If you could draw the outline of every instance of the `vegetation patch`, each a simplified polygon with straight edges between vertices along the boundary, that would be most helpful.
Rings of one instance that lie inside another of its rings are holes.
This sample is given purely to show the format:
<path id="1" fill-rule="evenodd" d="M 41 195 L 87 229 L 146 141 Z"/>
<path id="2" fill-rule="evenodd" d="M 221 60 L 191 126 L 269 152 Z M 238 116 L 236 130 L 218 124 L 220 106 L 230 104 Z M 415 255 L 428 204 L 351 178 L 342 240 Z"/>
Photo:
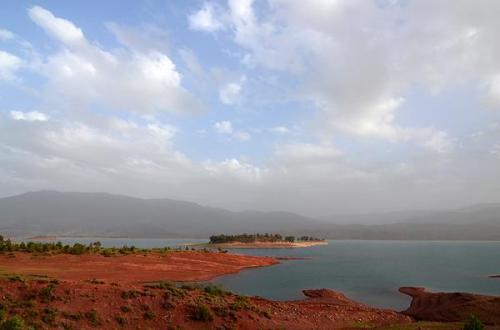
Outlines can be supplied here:
<path id="1" fill-rule="evenodd" d="M 191 319 L 197 321 L 199 321 L 208 322 L 213 320 L 213 315 L 209 307 L 203 304 L 198 303 L 192 306 L 192 310 Z"/>
<path id="2" fill-rule="evenodd" d="M 102 322 L 96 310 L 91 310 L 85 313 L 85 317 L 88 321 L 91 326 L 96 327 L 102 325 Z"/>
<path id="3" fill-rule="evenodd" d="M 131 307 L 127 305 L 123 305 L 125 306 L 121 306 L 120 310 L 124 313 L 129 313 L 131 311 Z"/>
<path id="4" fill-rule="evenodd" d="M 129 291 L 124 291 L 121 293 L 121 297 L 126 300 L 136 298 L 141 296 L 140 292 L 135 290 L 127 290 Z"/>
<path id="5" fill-rule="evenodd" d="M 484 326 L 480 320 L 474 315 L 470 315 L 470 316 L 464 325 L 463 330 L 483 330 L 484 328 Z"/>
<path id="6" fill-rule="evenodd" d="M 127 324 L 127 322 L 125 318 L 123 316 L 117 315 L 116 317 L 115 315 L 115 320 L 119 325 L 123 326 Z"/>
<path id="7" fill-rule="evenodd" d="M 55 284 L 51 283 L 44 288 L 40 290 L 39 295 L 39 296 L 43 303 L 44 302 L 50 302 L 56 300 L 55 289 Z"/>
<path id="8" fill-rule="evenodd" d="M 209 285 L 204 287 L 204 292 L 212 296 L 223 296 L 227 294 L 229 294 L 222 286 L 218 285 Z"/>
<path id="9" fill-rule="evenodd" d="M 315 242 L 324 241 L 324 239 L 314 238 L 316 237 L 304 236 L 299 237 L 291 236 L 283 236 L 279 234 L 271 234 L 267 233 L 263 234 L 255 233 L 257 234 L 248 234 L 244 234 L 232 235 L 214 235 L 210 236 L 210 244 L 220 244 L 236 242 L 247 243 L 264 242 L 268 243 L 281 242 L 289 242 L 291 243 L 296 241 L 311 242 Z"/>
<path id="10" fill-rule="evenodd" d="M 25 328 L 25 324 L 24 320 L 20 317 L 19 316 L 15 316 L 11 318 L 0 323 L 0 330 L 24 330 Z"/>
<path id="11" fill-rule="evenodd" d="M 55 309 L 51 308 L 45 308 L 42 315 L 41 320 L 45 323 L 49 325 L 53 325 L 57 317 L 58 313 L 59 312 Z"/>
<path id="12" fill-rule="evenodd" d="M 156 316 L 154 312 L 150 311 L 147 311 L 143 314 L 143 318 L 147 320 L 152 320 L 156 318 Z"/>

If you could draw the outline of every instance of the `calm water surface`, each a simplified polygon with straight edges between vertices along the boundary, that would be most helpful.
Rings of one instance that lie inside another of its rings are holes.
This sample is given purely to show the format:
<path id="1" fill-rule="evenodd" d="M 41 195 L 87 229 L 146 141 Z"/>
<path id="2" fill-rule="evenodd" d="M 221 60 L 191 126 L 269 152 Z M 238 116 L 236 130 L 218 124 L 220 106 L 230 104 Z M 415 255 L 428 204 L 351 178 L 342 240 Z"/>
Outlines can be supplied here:
<path id="1" fill-rule="evenodd" d="M 275 266 L 245 270 L 237 274 L 220 277 L 213 281 L 235 292 L 281 300 L 302 298 L 301 290 L 308 288 L 329 288 L 343 292 L 349 297 L 374 306 L 398 309 L 405 309 L 411 300 L 397 291 L 400 286 L 423 286 L 431 290 L 442 291 L 461 291 L 500 295 L 500 279 L 489 279 L 487 275 L 500 273 L 500 242 L 444 242 L 400 241 L 330 241 L 329 245 L 300 249 L 250 249 L 232 250 L 232 252 L 254 255 L 285 257 L 289 256 L 311 258 L 306 260 L 289 260 Z M 98 240 L 105 246 L 121 246 L 125 244 L 145 248 L 167 246 L 181 246 L 189 242 L 202 242 L 207 240 L 185 239 L 181 240 L 163 239 L 90 239 L 62 239 L 63 242 L 78 242 L 88 243 Z"/>

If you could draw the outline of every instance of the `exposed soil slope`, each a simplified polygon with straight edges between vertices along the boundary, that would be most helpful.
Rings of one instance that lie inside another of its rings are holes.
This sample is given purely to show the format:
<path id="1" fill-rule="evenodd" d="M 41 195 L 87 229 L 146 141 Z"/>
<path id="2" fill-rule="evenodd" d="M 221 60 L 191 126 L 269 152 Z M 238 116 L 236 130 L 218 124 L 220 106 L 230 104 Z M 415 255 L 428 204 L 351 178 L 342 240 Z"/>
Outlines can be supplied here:
<path id="1" fill-rule="evenodd" d="M 427 292 L 424 288 L 406 287 L 401 287 L 399 291 L 412 297 L 412 301 L 410 307 L 401 313 L 411 316 L 418 320 L 449 322 L 466 320 L 472 313 L 476 316 L 485 324 L 496 325 L 500 325 L 500 297 L 457 292 L 453 293 L 437 293 Z"/>
<path id="2" fill-rule="evenodd" d="M 310 290 L 305 292 L 310 298 L 301 301 L 281 302 L 238 296 L 215 289 L 206 289 L 194 287 L 178 287 L 166 284 L 154 286 L 145 286 L 137 284 L 113 284 L 97 281 L 59 282 L 51 283 L 42 279 L 25 281 L 15 278 L 10 280 L 0 279 L 0 302 L 4 307 L 9 317 L 16 314 L 23 317 L 27 323 L 41 329 L 63 328 L 68 329 L 191 329 L 346 329 L 364 327 L 374 327 L 412 322 L 410 318 L 394 311 L 375 309 L 352 301 L 340 294 L 327 290 Z"/>
<path id="3" fill-rule="evenodd" d="M 96 278 L 103 280 L 118 282 L 141 282 L 161 280 L 184 281 L 199 281 L 208 280 L 221 275 L 237 272 L 245 268 L 253 267 L 270 266 L 279 262 L 273 258 L 223 253 L 196 251 L 172 251 L 165 254 L 153 253 L 106 257 L 96 254 L 71 255 L 67 254 L 45 255 L 38 255 L 30 253 L 16 253 L 13 257 L 6 254 L 0 254 L 0 271 L 12 273 L 45 275 L 64 280 L 86 280 Z"/>

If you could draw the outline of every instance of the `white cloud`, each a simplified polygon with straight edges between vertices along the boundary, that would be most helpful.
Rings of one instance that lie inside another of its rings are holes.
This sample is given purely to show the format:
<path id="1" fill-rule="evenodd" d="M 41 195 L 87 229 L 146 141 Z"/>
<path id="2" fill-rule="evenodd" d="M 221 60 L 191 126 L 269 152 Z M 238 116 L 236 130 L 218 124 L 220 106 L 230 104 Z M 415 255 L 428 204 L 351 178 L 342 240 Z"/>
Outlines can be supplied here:
<path id="1" fill-rule="evenodd" d="M 315 0 L 306 2 L 277 0 L 268 0 L 269 9 L 263 14 L 257 11 L 252 0 L 240 1 L 229 1 L 224 13 L 228 18 L 224 23 L 232 28 L 234 42 L 245 50 L 241 56 L 243 63 L 293 75 L 302 83 L 297 90 L 291 90 L 295 97 L 310 101 L 318 111 L 316 131 L 323 136 L 334 136 L 340 133 L 351 134 L 368 138 L 374 137 L 394 142 L 414 142 L 426 148 L 421 135 L 428 131 L 427 141 L 436 138 L 430 127 L 404 127 L 398 123 L 398 113 L 404 106 L 403 101 L 412 85 L 423 86 L 434 94 L 445 88 L 466 82 L 478 82 L 486 86 L 484 97 L 496 108 L 500 102 L 500 84 L 497 79 L 500 72 L 500 48 L 495 41 L 499 25 L 492 12 L 500 8 L 500 3 L 493 4 L 489 1 L 451 3 L 444 1 L 437 6 L 433 1 L 411 1 L 407 3 L 393 3 L 383 6 L 375 1 L 333 1 Z"/>
<path id="2" fill-rule="evenodd" d="M 49 34 L 58 40 L 65 44 L 73 46 L 85 46 L 87 42 L 81 29 L 77 27 L 70 21 L 56 17 L 49 11 L 39 6 L 34 6 L 29 9 L 28 12 L 31 19 L 40 26 Z"/>
<path id="3" fill-rule="evenodd" d="M 240 141 L 245 142 L 250 140 L 251 139 L 251 135 L 247 132 L 235 132 L 233 135 L 234 138 Z"/>
<path id="4" fill-rule="evenodd" d="M 277 126 L 272 128 L 271 127 L 271 132 L 281 134 L 286 134 L 290 132 L 290 131 L 287 127 L 283 126 Z"/>
<path id="5" fill-rule="evenodd" d="M 197 111 L 202 106 L 182 86 L 182 77 L 172 60 L 165 54 L 152 48 L 142 49 L 129 48 L 108 52 L 97 45 L 89 43 L 82 31 L 72 23 L 64 19 L 58 18 L 45 9 L 38 7 L 32 7 L 29 12 L 32 20 L 40 26 L 50 35 L 62 43 L 62 49 L 47 58 L 38 70 L 47 78 L 48 82 L 46 93 L 54 99 L 61 99 L 85 105 L 98 103 L 121 110 L 126 110 L 139 113 L 154 113 L 163 111 L 178 112 L 190 112 Z"/>
<path id="6" fill-rule="evenodd" d="M 299 162 L 305 162 L 313 164 L 332 161 L 337 159 L 341 154 L 336 148 L 330 145 L 322 145 L 306 143 L 296 143 L 290 144 L 280 145 L 276 150 L 275 154 L 282 159 L 287 163 L 290 162 L 294 163 Z"/>
<path id="7" fill-rule="evenodd" d="M 254 183 L 259 182 L 262 178 L 262 176 L 267 172 L 265 170 L 246 162 L 233 158 L 230 159 L 226 159 L 220 162 L 208 161 L 204 162 L 204 168 L 208 171 L 210 175 L 215 176 L 225 176 L 229 175 L 243 181 Z"/>
<path id="8" fill-rule="evenodd" d="M 232 105 L 238 102 L 240 95 L 242 87 L 243 86 L 239 83 L 232 82 L 224 85 L 219 91 L 219 97 L 222 103 L 226 104 L 227 105 Z"/>
<path id="9" fill-rule="evenodd" d="M 426 135 L 426 137 L 423 142 L 423 146 L 433 151 L 441 153 L 448 153 L 454 150 L 455 144 L 454 140 L 449 137 L 447 132 L 441 131 L 434 131 Z"/>
<path id="10" fill-rule="evenodd" d="M 215 132 L 219 134 L 230 135 L 232 139 L 235 139 L 241 142 L 246 142 L 250 140 L 251 139 L 251 135 L 247 132 L 243 131 L 236 131 L 230 121 L 219 121 L 221 122 L 216 122 L 213 126 Z"/>
<path id="11" fill-rule="evenodd" d="M 0 40 L 10 40 L 14 39 L 15 36 L 11 31 L 3 29 L 0 28 Z"/>
<path id="12" fill-rule="evenodd" d="M 191 29 L 196 30 L 209 32 L 213 32 L 219 30 L 223 28 L 223 24 L 219 20 L 212 4 L 206 2 L 203 7 L 199 10 L 188 16 L 189 25 Z"/>
<path id="13" fill-rule="evenodd" d="M 10 80 L 15 78 L 15 74 L 18 69 L 21 68 L 23 62 L 20 58 L 14 55 L 4 51 L 0 50 L 0 80 Z"/>
<path id="14" fill-rule="evenodd" d="M 493 106 L 494 107 L 496 107 L 500 109 L 500 73 L 490 78 L 490 80 L 488 84 L 487 97 L 487 102 Z"/>
<path id="15" fill-rule="evenodd" d="M 228 121 L 222 121 L 214 124 L 214 128 L 217 133 L 222 134 L 232 134 L 233 132 L 233 130 L 232 123 Z"/>
<path id="16" fill-rule="evenodd" d="M 36 111 L 29 112 L 11 111 L 10 113 L 11 117 L 15 120 L 30 121 L 46 121 L 48 120 L 48 116 L 46 114 Z"/>

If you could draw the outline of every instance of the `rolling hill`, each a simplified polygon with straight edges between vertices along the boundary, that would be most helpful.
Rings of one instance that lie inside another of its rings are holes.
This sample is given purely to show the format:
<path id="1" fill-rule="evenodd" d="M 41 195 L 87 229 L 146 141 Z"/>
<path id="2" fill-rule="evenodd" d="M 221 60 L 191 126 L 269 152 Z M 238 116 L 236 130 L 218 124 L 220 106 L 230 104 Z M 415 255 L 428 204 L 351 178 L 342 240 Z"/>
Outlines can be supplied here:
<path id="1" fill-rule="evenodd" d="M 45 191 L 37 191 L 0 199 L 0 233 L 10 236 L 25 236 L 40 235 L 141 237 L 149 238 L 176 237 L 204 238 L 216 233 L 269 232 L 278 232 L 283 234 L 308 235 L 325 238 L 340 239 L 453 240 L 500 240 L 500 204 L 482 204 L 449 211 L 423 211 L 401 212 L 367 215 L 351 215 L 335 216 L 319 220 L 288 212 L 270 212 L 250 211 L 234 212 L 223 209 L 204 206 L 195 203 L 166 199 L 143 199 L 103 193 L 88 193 Z"/>

